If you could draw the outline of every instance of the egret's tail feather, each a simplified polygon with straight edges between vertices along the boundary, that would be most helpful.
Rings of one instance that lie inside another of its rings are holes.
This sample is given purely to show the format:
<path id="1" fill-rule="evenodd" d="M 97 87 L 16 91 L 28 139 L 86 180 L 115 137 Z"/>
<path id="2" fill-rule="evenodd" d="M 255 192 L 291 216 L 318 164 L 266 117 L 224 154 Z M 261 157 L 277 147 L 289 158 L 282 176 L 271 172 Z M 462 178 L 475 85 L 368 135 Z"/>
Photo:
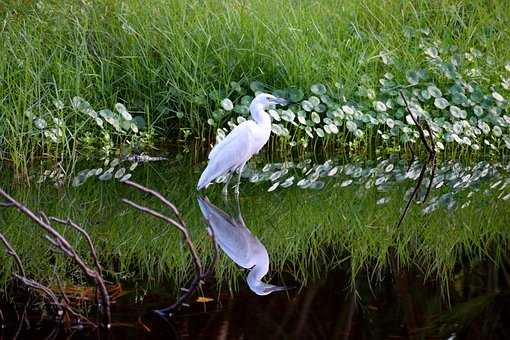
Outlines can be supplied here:
<path id="1" fill-rule="evenodd" d="M 204 171 L 201 176 L 197 184 L 197 190 L 201 190 L 203 188 L 208 184 L 209 184 L 210 180 L 207 179 L 205 175 L 205 171 Z"/>
<path id="2" fill-rule="evenodd" d="M 199 190 L 205 187 L 206 186 L 218 177 L 222 175 L 222 174 L 226 172 L 223 168 L 218 166 L 217 162 L 210 162 L 209 164 L 203 172 L 198 182 L 197 186 L 197 190 Z"/>

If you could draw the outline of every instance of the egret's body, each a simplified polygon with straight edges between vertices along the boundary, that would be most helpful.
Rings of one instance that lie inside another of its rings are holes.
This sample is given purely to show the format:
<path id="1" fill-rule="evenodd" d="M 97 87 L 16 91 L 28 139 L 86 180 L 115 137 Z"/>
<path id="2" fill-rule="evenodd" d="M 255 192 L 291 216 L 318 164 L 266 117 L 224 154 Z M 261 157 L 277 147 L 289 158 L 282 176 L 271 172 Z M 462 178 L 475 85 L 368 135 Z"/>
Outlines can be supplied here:
<path id="1" fill-rule="evenodd" d="M 271 131 L 271 119 L 269 115 L 265 110 L 269 105 L 280 104 L 285 104 L 285 100 L 273 96 L 268 94 L 259 94 L 254 99 L 250 105 L 250 112 L 253 120 L 248 120 L 238 125 L 220 142 L 212 149 L 209 155 L 209 161 L 198 182 L 197 189 L 201 189 L 220 176 L 227 174 L 231 175 L 234 171 L 238 171 L 240 176 L 245 164 L 251 157 L 259 152 L 269 139 Z M 225 189 L 225 191 L 228 184 L 228 180 Z"/>
<path id="2" fill-rule="evenodd" d="M 204 217 L 207 221 L 216 241 L 224 253 L 237 264 L 242 267 L 250 270 L 247 279 L 248 285 L 252 291 L 258 295 L 267 295 L 276 291 L 286 290 L 286 287 L 273 285 L 262 282 L 262 278 L 266 275 L 269 269 L 269 256 L 265 247 L 250 231 L 246 226 L 239 212 L 239 216 L 237 219 L 230 216 L 222 210 L 215 206 L 206 199 L 199 197 L 198 202 L 201 210 Z"/>

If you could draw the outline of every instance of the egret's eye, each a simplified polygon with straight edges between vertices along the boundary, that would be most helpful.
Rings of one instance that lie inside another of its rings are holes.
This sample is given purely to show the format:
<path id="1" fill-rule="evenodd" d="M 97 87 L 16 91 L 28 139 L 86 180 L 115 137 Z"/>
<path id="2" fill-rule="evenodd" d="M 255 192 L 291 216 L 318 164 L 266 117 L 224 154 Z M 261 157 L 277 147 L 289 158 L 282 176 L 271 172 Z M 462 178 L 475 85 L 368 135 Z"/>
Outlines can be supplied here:
<path id="1" fill-rule="evenodd" d="M 270 97 L 266 97 L 267 100 L 271 100 L 271 98 Z"/>

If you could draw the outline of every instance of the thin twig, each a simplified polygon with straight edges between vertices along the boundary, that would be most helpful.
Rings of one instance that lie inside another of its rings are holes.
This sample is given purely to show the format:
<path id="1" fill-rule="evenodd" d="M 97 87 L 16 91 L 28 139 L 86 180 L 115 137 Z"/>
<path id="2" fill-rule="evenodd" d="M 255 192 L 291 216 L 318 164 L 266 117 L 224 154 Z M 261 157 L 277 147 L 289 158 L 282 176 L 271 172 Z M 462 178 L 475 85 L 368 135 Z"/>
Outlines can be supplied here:
<path id="1" fill-rule="evenodd" d="M 99 262 L 96 250 L 91 238 L 89 234 L 79 225 L 73 221 L 69 219 L 66 219 L 66 220 L 51 216 L 49 216 L 49 220 L 52 221 L 56 222 L 61 224 L 70 226 L 76 230 L 84 236 L 90 249 L 92 257 L 94 261 L 94 263 L 99 274 L 102 275 L 102 267 Z"/>
<path id="2" fill-rule="evenodd" d="M 424 163 L 421 170 L 414 189 L 412 192 L 411 196 L 409 198 L 402 214 L 397 225 L 397 228 L 399 228 L 403 221 L 409 209 L 412 202 L 422 183 L 425 172 L 426 171 L 427 163 Z"/>
<path id="3" fill-rule="evenodd" d="M 414 162 L 415 158 L 415 154 L 413 149 L 410 142 L 409 144 L 408 142 L 408 146 L 410 150 L 411 154 L 411 159 L 409 163 L 409 165 L 406 171 L 408 172 L 409 171 L 411 167 Z"/>
<path id="4" fill-rule="evenodd" d="M 407 111 L 411 117 L 416 126 L 417 127 L 420 139 L 427 150 L 428 154 L 427 160 L 422 167 L 414 189 L 406 205 L 397 225 L 397 229 L 400 227 L 409 209 L 412 202 L 421 186 L 428 164 L 432 161 L 432 169 L 430 181 L 427 189 L 425 197 L 423 201 L 427 199 L 431 189 L 436 167 L 435 152 L 435 144 L 434 144 L 432 131 L 426 119 L 424 119 L 424 124 L 428 132 L 430 141 L 430 146 L 427 140 L 424 131 L 420 124 L 412 112 L 404 94 L 401 90 L 400 94 L 404 102 Z M 413 154 L 414 157 L 414 151 Z"/>
<path id="5" fill-rule="evenodd" d="M 431 147 L 429 146 L 422 128 L 420 124 L 414 116 L 407 101 L 405 96 L 401 90 L 400 94 L 405 104 L 406 110 L 410 115 L 417 128 L 418 128 L 419 136 L 423 143 L 429 153 L 432 152 Z"/>
<path id="6" fill-rule="evenodd" d="M 143 186 L 135 182 L 127 180 L 127 181 L 122 182 L 129 186 L 131 186 L 137 189 L 142 192 L 153 195 L 157 198 L 164 204 L 172 210 L 179 220 L 179 221 L 182 226 L 186 228 L 186 224 L 181 215 L 179 211 L 174 204 L 173 204 L 161 194 L 160 193 L 156 191 Z"/>
<path id="7" fill-rule="evenodd" d="M 54 306 L 58 308 L 58 314 L 60 318 L 63 314 L 62 305 L 52 290 L 36 281 L 27 278 L 16 273 L 12 275 L 26 286 L 42 292 L 43 294 L 49 298 Z"/>
<path id="8" fill-rule="evenodd" d="M 149 189 L 135 182 L 127 180 L 122 183 L 135 188 L 142 192 L 150 194 L 157 198 L 165 205 L 171 209 L 177 217 L 178 221 L 175 220 L 152 209 L 142 206 L 127 199 L 122 199 L 123 202 L 143 212 L 163 220 L 168 223 L 174 225 L 182 234 L 191 253 L 197 272 L 202 273 L 203 269 L 201 261 L 195 248 L 185 223 L 178 209 L 169 201 L 165 197 L 155 190 Z"/>
<path id="9" fill-rule="evenodd" d="M 0 239 L 4 245 L 6 249 L 6 253 L 14 259 L 19 271 L 20 272 L 22 276 L 26 276 L 26 273 L 24 267 L 20 258 L 17 253 L 7 239 L 1 232 L 0 234 Z"/>

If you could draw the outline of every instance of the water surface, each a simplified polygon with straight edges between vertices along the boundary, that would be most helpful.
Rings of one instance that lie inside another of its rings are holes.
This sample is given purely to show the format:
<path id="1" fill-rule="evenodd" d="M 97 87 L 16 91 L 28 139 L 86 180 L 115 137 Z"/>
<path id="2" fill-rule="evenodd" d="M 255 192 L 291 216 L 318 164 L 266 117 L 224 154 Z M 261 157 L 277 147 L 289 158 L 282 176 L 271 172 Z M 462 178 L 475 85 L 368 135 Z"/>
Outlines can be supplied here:
<path id="1" fill-rule="evenodd" d="M 114 338 L 154 338 L 180 335 L 184 338 L 326 338 L 429 337 L 448 338 L 452 336 L 476 338 L 475 334 L 496 338 L 508 332 L 501 321 L 508 313 L 502 302 L 508 299 L 507 261 L 509 233 L 510 183 L 507 164 L 480 162 L 469 164 L 447 162 L 440 165 L 432 182 L 432 193 L 426 202 L 420 202 L 426 192 L 423 188 L 400 229 L 395 227 L 421 169 L 420 162 L 408 164 L 395 158 L 373 162 L 356 163 L 334 162 L 283 162 L 251 166 L 244 174 L 238 209 L 232 196 L 226 203 L 220 195 L 221 183 L 201 193 L 227 215 L 234 218 L 240 209 L 245 228 L 267 251 L 269 269 L 261 281 L 271 284 L 296 288 L 263 296 L 254 295 L 245 281 L 251 268 L 241 270 L 229 254 L 221 254 L 215 270 L 216 277 L 200 295 L 213 299 L 206 303 L 195 302 L 172 317 L 169 324 L 146 312 L 165 307 L 174 301 L 179 287 L 185 285 L 193 273 L 190 258 L 175 229 L 136 211 L 121 203 L 122 196 L 161 210 L 162 205 L 115 180 L 100 180 L 96 174 L 100 164 L 83 164 L 79 186 L 63 189 L 56 174 L 33 174 L 40 182 L 29 188 L 9 185 L 9 177 L 4 177 L 4 188 L 32 208 L 52 215 L 69 216 L 89 230 L 111 281 L 122 282 L 125 293 L 114 306 Z M 131 171 L 129 162 L 115 164 L 114 175 L 122 167 L 136 181 L 161 192 L 178 206 L 187 222 L 201 258 L 207 263 L 212 257 L 213 249 L 194 189 L 200 169 L 183 162 L 166 161 L 139 165 Z M 66 280 L 81 283 L 68 277 L 74 269 L 68 262 L 50 252 L 39 230 L 12 210 L 1 210 L 2 231 L 16 247 L 31 276 L 51 284 L 54 270 Z M 9 258 L 1 257 L 3 281 L 8 279 L 12 264 Z M 86 248 L 82 240 L 69 231 L 62 231 L 85 254 Z M 46 324 L 25 334 L 37 338 L 51 331 Z M 393 252 L 398 255 L 399 272 L 389 270 Z M 6 332 L 13 335 L 15 328 L 11 320 Z"/>

